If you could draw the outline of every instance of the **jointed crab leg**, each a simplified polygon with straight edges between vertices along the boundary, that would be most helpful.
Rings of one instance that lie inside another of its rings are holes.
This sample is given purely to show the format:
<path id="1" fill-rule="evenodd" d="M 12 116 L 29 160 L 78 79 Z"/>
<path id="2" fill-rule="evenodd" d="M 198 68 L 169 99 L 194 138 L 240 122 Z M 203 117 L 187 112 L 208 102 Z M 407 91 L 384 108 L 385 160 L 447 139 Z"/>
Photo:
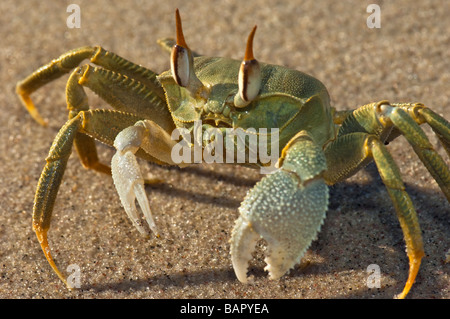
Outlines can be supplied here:
<path id="1" fill-rule="evenodd" d="M 30 95 L 35 91 L 44 85 L 68 73 L 78 66 L 83 60 L 88 59 L 93 63 L 107 69 L 126 76 L 140 82 L 144 85 L 163 101 L 165 100 L 163 90 L 156 79 L 155 73 L 139 65 L 133 63 L 111 52 L 105 50 L 98 46 L 93 47 L 83 47 L 75 49 L 63 54 L 42 67 L 17 84 L 16 91 L 25 107 L 36 121 L 42 125 L 46 125 L 46 123 L 42 118 L 31 100 Z"/>
<path id="2" fill-rule="evenodd" d="M 391 106 L 398 107 L 406 111 L 415 122 L 420 125 L 426 123 L 430 126 L 439 139 L 447 153 L 450 157 L 450 123 L 427 107 L 420 103 L 392 103 Z M 333 108 L 334 116 L 333 120 L 335 124 L 341 125 L 348 116 L 352 114 L 355 110 L 346 110 L 338 111 Z M 402 134 L 400 130 L 394 127 L 386 140 L 388 143 Z"/>
<path id="3" fill-rule="evenodd" d="M 416 212 L 409 196 L 406 192 L 403 183 L 401 179 L 400 172 L 392 157 L 384 145 L 377 139 L 370 139 L 366 141 L 372 145 L 365 146 L 370 148 L 371 155 L 372 155 L 380 173 L 382 179 L 385 184 L 390 197 L 393 202 L 401 227 L 403 231 L 407 249 L 407 254 L 409 258 L 409 273 L 407 281 L 401 294 L 396 296 L 402 300 L 408 293 L 414 282 L 420 267 L 421 260 L 424 254 L 421 232 Z"/>
<path id="4" fill-rule="evenodd" d="M 74 141 L 74 145 L 82 164 L 86 168 L 90 168 L 107 174 L 111 174 L 111 170 L 109 166 L 101 163 L 98 158 L 95 142 L 92 137 L 79 132 L 77 132 Z M 78 84 L 79 78 L 79 72 L 74 71 L 70 76 L 66 86 L 67 107 L 69 111 L 69 120 L 76 116 L 77 116 L 80 111 L 85 111 L 89 110 L 88 98 L 81 85 Z"/>
<path id="5" fill-rule="evenodd" d="M 59 132 L 54 141 L 47 157 L 45 166 L 39 180 L 35 196 L 33 211 L 33 228 L 41 245 L 43 251 L 48 261 L 54 270 L 63 281 L 67 284 L 65 278 L 57 268 L 52 258 L 47 240 L 47 232 L 49 228 L 53 208 L 58 191 L 66 166 L 69 157 L 71 153 L 74 137 L 79 133 L 89 133 L 89 135 L 97 138 L 108 144 L 112 145 L 115 137 L 120 131 L 140 120 L 137 116 L 116 111 L 104 110 L 92 110 L 90 111 L 81 111 L 64 125 Z"/>
<path id="6" fill-rule="evenodd" d="M 408 279 L 403 291 L 398 297 L 403 299 L 410 289 L 418 272 L 421 259 L 424 254 L 421 233 L 416 212 L 409 196 L 406 192 L 397 166 L 383 143 L 384 139 L 390 140 L 396 137 L 400 133 L 404 135 L 427 168 L 436 180 L 446 196 L 448 197 L 450 185 L 450 176 L 449 171 L 442 158 L 432 147 L 426 136 L 418 125 L 425 121 L 408 114 L 405 105 L 398 105 L 392 106 L 386 101 L 365 105 L 346 116 L 338 133 L 337 139 L 328 145 L 325 150 L 328 166 L 335 168 L 325 172 L 324 176 L 327 183 L 333 184 L 346 178 L 354 173 L 373 159 L 377 166 L 383 181 L 393 202 L 404 234 L 410 266 Z M 443 136 L 444 142 L 448 134 L 448 123 L 440 117 L 430 115 L 431 119 L 426 121 L 437 131 Z M 391 129 L 398 131 L 389 134 Z"/>
<path id="7" fill-rule="evenodd" d="M 67 104 L 70 111 L 69 117 L 75 116 L 80 111 L 89 109 L 87 98 L 83 88 L 86 87 L 90 89 L 111 105 L 114 109 L 133 113 L 143 118 L 150 118 L 157 123 L 165 130 L 170 131 L 174 129 L 174 125 L 165 103 L 158 95 L 140 82 L 123 75 L 105 69 L 93 67 L 86 65 L 74 70 L 69 79 L 66 90 Z M 88 168 L 93 168 L 101 172 L 110 173 L 109 166 L 99 163 L 96 154 L 95 145 L 93 139 L 85 135 L 78 134 L 75 140 L 75 144 L 81 160 L 84 166 Z M 149 159 L 154 162 L 161 163 L 155 159 Z M 134 94 L 127 94 L 130 90 Z"/>
<path id="8" fill-rule="evenodd" d="M 175 128 L 164 97 L 159 96 L 160 85 L 156 91 L 142 82 L 128 76 L 105 69 L 88 65 L 77 68 L 73 73 L 72 77 L 76 78 L 76 85 L 74 82 L 73 89 L 80 89 L 82 86 L 88 88 L 94 92 L 116 110 L 137 114 L 141 117 L 151 119 L 156 122 L 166 130 L 170 131 Z M 78 92 L 74 91 L 72 97 L 68 88 L 68 97 L 75 99 L 80 98 Z"/>
<path id="9" fill-rule="evenodd" d="M 429 124 L 432 129 L 438 137 L 449 157 L 450 155 L 450 124 L 443 118 L 434 112 L 430 109 L 425 107 L 419 110 L 419 114 L 424 118 L 425 122 Z"/>
<path id="10" fill-rule="evenodd" d="M 417 124 L 421 124 L 426 123 L 430 126 L 439 139 L 447 153 L 450 157 L 450 124 L 443 118 L 422 104 L 418 103 L 411 104 L 409 103 L 405 104 L 393 103 L 392 106 L 401 108 L 406 111 Z"/>
<path id="11" fill-rule="evenodd" d="M 324 175 L 325 179 L 329 184 L 333 184 L 346 176 L 355 170 L 355 167 L 359 167 L 363 165 L 373 158 L 377 166 L 383 181 L 394 204 L 404 235 L 407 247 L 407 251 L 410 261 L 410 268 L 408 280 L 400 297 L 406 296 L 417 274 L 420 265 L 420 261 L 423 256 L 423 246 L 420 228 L 414 208 L 410 198 L 406 191 L 400 175 L 399 170 L 393 159 L 381 141 L 375 136 L 360 132 L 355 132 L 340 137 L 325 149 L 328 165 L 341 170 L 328 171 Z M 345 149 L 360 150 L 361 152 L 347 153 Z"/>
<path id="12" fill-rule="evenodd" d="M 134 199 L 137 199 L 144 213 L 150 228 L 157 234 L 143 186 L 144 180 L 139 171 L 134 155 L 136 153 L 142 158 L 160 163 L 173 164 L 170 157 L 171 149 L 176 142 L 172 140 L 170 134 L 153 121 L 143 119 L 137 115 L 110 110 L 87 110 L 78 112 L 76 116 L 68 120 L 58 133 L 52 145 L 39 181 L 35 197 L 35 204 L 33 210 L 33 228 L 38 238 L 47 260 L 61 279 L 67 284 L 65 278 L 57 268 L 52 258 L 47 240 L 47 232 L 49 228 L 53 208 L 57 194 L 74 141 L 78 134 L 86 134 L 109 145 L 114 145 L 118 151 L 113 160 L 113 177 L 119 194 L 130 219 L 140 232 L 145 233 L 144 229 L 139 225 Z"/>
<path id="13" fill-rule="evenodd" d="M 35 204 L 33 212 L 33 227 L 46 257 L 52 267 L 61 279 L 67 284 L 65 279 L 53 261 L 47 239 L 47 233 L 56 196 L 73 144 L 75 146 L 84 167 L 111 174 L 110 166 L 99 163 L 94 138 L 112 146 L 117 134 L 127 127 L 132 126 L 137 122 L 146 118 L 156 122 L 152 131 L 171 132 L 175 127 L 165 101 L 164 92 L 156 78 L 157 74 L 141 66 L 137 65 L 99 47 L 83 47 L 68 52 L 48 63 L 17 84 L 16 90 L 24 105 L 34 119 L 42 125 L 46 125 L 30 98 L 30 94 L 44 85 L 72 71 L 66 87 L 66 96 L 69 113 L 69 120 L 61 129 L 54 141 L 39 181 L 35 197 Z M 83 87 L 88 87 L 114 108 L 128 113 L 100 110 L 90 111 L 88 100 Z M 160 164 L 166 164 L 140 148 L 137 153 L 141 158 Z M 77 67 L 85 58 L 102 67 L 93 67 L 89 65 Z M 144 198 L 140 192 L 138 199 Z M 158 148 L 153 153 L 158 155 Z M 143 180 L 148 183 L 153 181 Z"/>
<path id="14" fill-rule="evenodd" d="M 41 125 L 47 125 L 46 121 L 42 118 L 31 100 L 30 95 L 35 91 L 44 85 L 56 79 L 69 72 L 85 59 L 90 57 L 94 54 L 95 49 L 91 47 L 82 47 L 70 51 L 53 60 L 49 63 L 41 67 L 26 78 L 18 83 L 15 90 L 21 99 L 23 104 L 34 119 Z"/>
<path id="15" fill-rule="evenodd" d="M 17 91 L 21 97 L 26 107 L 37 121 L 44 124 L 28 95 L 45 84 L 61 76 L 75 68 L 84 59 L 88 58 L 94 63 L 108 69 L 99 68 L 85 65 L 74 70 L 69 78 L 66 88 L 67 107 L 69 111 L 69 119 L 74 117 L 81 111 L 89 110 L 88 100 L 83 88 L 86 87 L 92 90 L 115 109 L 136 114 L 144 118 L 150 118 L 169 132 L 175 128 L 166 105 L 162 89 L 156 79 L 156 74 L 145 68 L 130 62 L 118 56 L 99 47 L 83 47 L 64 54 L 38 70 L 17 85 Z M 77 151 L 84 167 L 91 168 L 104 173 L 111 173 L 110 167 L 99 162 L 93 138 L 81 133 L 77 133 L 74 142 Z M 156 159 L 149 157 L 150 161 L 159 163 Z"/>
<path id="16" fill-rule="evenodd" d="M 411 145 L 418 156 L 438 184 L 442 191 L 450 202 L 450 172 L 445 162 L 440 155 L 436 152 L 423 131 L 416 122 L 410 114 L 409 114 L 400 107 L 387 104 L 380 104 L 379 109 L 380 115 L 380 120 L 385 125 L 393 124 L 397 129 L 401 131 L 403 135 Z M 450 139 L 446 140 L 442 137 L 444 147 L 450 143 Z M 435 123 L 430 121 L 437 130 L 441 129 Z M 450 131 L 440 130 L 445 134 L 450 135 Z M 426 112 L 420 112 L 429 115 L 435 115 L 435 113 L 431 113 L 424 111 Z M 436 120 L 436 117 L 431 118 Z M 438 124 L 444 124 L 443 122 Z"/>

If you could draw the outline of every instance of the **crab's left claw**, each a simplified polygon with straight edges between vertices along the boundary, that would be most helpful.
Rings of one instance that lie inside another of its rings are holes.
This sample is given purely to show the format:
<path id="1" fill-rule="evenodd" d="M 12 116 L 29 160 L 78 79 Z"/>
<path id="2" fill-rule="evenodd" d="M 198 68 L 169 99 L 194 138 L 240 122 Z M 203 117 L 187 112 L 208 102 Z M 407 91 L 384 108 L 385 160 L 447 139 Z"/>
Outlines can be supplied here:
<path id="1" fill-rule="evenodd" d="M 247 195 L 240 207 L 240 214 L 232 234 L 231 245 L 231 253 L 233 266 L 238 279 L 242 282 L 248 282 L 247 273 L 248 263 L 257 241 L 262 237 L 267 243 L 268 254 L 266 259 L 267 267 L 271 279 L 276 279 L 281 277 L 298 263 L 311 243 L 316 237 L 325 217 L 328 204 L 328 188 L 320 174 L 326 169 L 326 161 L 322 151 L 306 133 L 300 131 L 284 149 L 278 165 L 280 169 L 274 173 L 263 178 Z"/>

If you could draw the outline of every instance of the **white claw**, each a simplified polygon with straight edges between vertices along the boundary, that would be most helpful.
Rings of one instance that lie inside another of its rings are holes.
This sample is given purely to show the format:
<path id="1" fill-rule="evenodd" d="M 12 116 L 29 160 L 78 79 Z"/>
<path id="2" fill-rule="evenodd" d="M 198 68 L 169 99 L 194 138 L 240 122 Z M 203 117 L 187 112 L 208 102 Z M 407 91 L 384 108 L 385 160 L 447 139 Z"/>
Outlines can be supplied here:
<path id="1" fill-rule="evenodd" d="M 248 265 L 248 261 L 252 258 L 252 253 L 255 247 L 256 243 L 260 237 L 259 234 L 254 231 L 249 223 L 241 216 L 237 220 L 232 236 L 231 254 L 233 267 L 238 280 L 244 283 L 247 283 L 249 278 L 247 276 Z"/>
<path id="2" fill-rule="evenodd" d="M 140 142 L 142 138 L 143 126 L 134 126 L 126 129 L 117 135 L 114 145 L 117 149 L 116 153 L 113 157 L 111 167 L 113 180 L 120 198 L 122 204 L 129 218 L 141 234 L 148 234 L 147 230 L 143 227 L 136 208 L 135 200 L 137 200 L 147 222 L 150 228 L 157 236 L 159 235 L 155 224 L 152 215 L 144 186 L 144 180 L 139 168 L 138 163 L 134 154 L 138 150 Z"/>
<path id="3" fill-rule="evenodd" d="M 275 173 L 264 177 L 247 195 L 240 208 L 240 216 L 233 231 L 231 242 L 231 251 L 234 269 L 239 280 L 243 282 L 247 282 L 246 274 L 249 261 L 257 240 L 261 237 L 266 240 L 268 252 L 265 261 L 267 265 L 265 269 L 269 272 L 270 279 L 278 279 L 286 273 L 298 263 L 311 243 L 315 239 L 324 219 L 328 203 L 328 189 L 322 178 L 309 181 L 306 185 L 300 184 L 298 178 L 290 172 L 280 170 Z"/>

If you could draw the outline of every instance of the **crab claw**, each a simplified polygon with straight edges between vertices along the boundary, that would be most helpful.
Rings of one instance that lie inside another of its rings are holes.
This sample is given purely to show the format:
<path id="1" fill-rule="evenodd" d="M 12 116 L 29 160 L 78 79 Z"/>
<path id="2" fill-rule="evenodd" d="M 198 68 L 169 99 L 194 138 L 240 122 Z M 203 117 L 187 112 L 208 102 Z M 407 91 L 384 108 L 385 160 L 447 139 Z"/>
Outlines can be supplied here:
<path id="1" fill-rule="evenodd" d="M 233 266 L 237 277 L 241 282 L 247 282 L 248 261 L 252 258 L 251 254 L 257 241 L 262 237 L 267 243 L 266 269 L 271 279 L 278 279 L 299 263 L 305 252 L 316 237 L 324 220 L 328 204 L 328 188 L 321 176 L 321 172 L 326 168 L 326 162 L 322 152 L 307 135 L 299 136 L 283 150 L 280 169 L 274 173 L 263 178 L 247 195 L 240 207 L 240 214 L 232 234 L 231 243 L 231 254 Z"/>
<path id="2" fill-rule="evenodd" d="M 141 126 L 132 126 L 120 132 L 117 136 L 114 143 L 117 151 L 112 160 L 111 168 L 113 180 L 123 206 L 128 216 L 139 232 L 146 235 L 147 231 L 141 224 L 141 219 L 139 218 L 135 202 L 137 200 L 141 209 L 150 228 L 158 237 L 159 235 L 153 219 L 144 186 L 144 179 L 138 165 L 138 163 L 134 154 L 138 150 L 142 140 L 142 136 L 145 128 Z"/>

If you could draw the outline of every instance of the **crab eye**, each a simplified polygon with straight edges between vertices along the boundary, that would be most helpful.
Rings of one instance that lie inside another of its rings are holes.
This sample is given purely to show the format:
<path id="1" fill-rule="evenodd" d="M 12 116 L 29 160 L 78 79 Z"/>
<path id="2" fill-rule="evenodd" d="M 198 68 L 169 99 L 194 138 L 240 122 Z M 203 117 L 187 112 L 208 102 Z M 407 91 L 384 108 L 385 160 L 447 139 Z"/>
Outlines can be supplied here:
<path id="1" fill-rule="evenodd" d="M 183 33 L 180 15 L 178 9 L 176 9 L 176 44 L 173 46 L 171 54 L 171 69 L 174 80 L 179 86 L 184 87 L 193 95 L 199 94 L 204 86 L 195 74 L 193 59 L 193 55 L 186 43 Z"/>
<path id="2" fill-rule="evenodd" d="M 177 44 L 173 46 L 171 54 L 171 70 L 175 81 L 179 86 L 188 87 L 190 70 L 189 57 L 187 49 Z"/>
<path id="3" fill-rule="evenodd" d="M 256 25 L 252 30 L 248 38 L 244 59 L 241 64 L 239 72 L 239 76 L 238 81 L 239 91 L 235 98 L 235 103 L 236 107 L 244 107 L 249 103 L 256 98 L 260 90 L 261 84 L 261 74 L 259 62 L 254 58 L 253 53 L 253 40 L 256 29 Z"/>
<path id="4" fill-rule="evenodd" d="M 189 76 L 191 67 L 190 58 L 190 50 L 187 45 L 185 41 L 184 35 L 182 29 L 181 18 L 178 9 L 176 11 L 176 44 L 173 46 L 171 54 L 171 69 L 174 79 L 178 85 L 183 87 L 187 87 L 189 82 Z"/>

